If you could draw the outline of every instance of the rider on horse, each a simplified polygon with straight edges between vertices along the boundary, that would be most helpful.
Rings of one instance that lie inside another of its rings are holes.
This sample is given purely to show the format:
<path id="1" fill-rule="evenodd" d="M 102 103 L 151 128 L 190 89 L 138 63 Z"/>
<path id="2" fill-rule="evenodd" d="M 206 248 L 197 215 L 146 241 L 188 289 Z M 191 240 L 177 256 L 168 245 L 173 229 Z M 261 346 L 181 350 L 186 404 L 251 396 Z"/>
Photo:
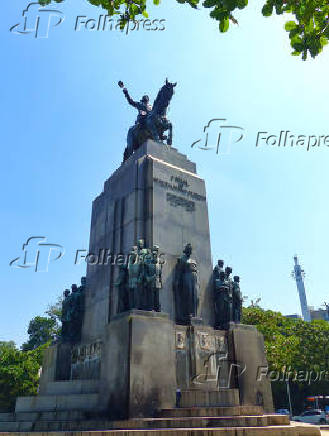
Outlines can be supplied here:
<path id="1" fill-rule="evenodd" d="M 149 97 L 145 94 L 140 101 L 141 102 L 137 102 L 132 99 L 129 94 L 127 88 L 123 88 L 123 92 L 129 104 L 136 108 L 138 110 L 138 114 L 137 119 L 134 126 L 131 127 L 128 132 L 127 145 L 128 153 L 131 154 L 134 148 L 133 140 L 134 136 L 134 132 L 141 127 L 144 128 L 146 127 L 145 123 L 147 114 L 152 111 L 152 107 L 149 103 Z"/>
<path id="2" fill-rule="evenodd" d="M 123 89 L 124 94 L 129 104 L 136 108 L 138 111 L 138 116 L 134 126 L 129 129 L 127 139 L 127 146 L 124 153 L 124 161 L 128 159 L 133 152 L 146 141 L 150 139 L 156 142 L 161 142 L 167 139 L 167 145 L 171 147 L 172 141 L 172 125 L 166 116 L 166 113 L 173 94 L 176 83 L 170 83 L 167 78 L 164 84 L 159 91 L 152 107 L 149 103 L 149 97 L 145 94 L 139 102 L 134 101 L 130 96 L 122 81 L 118 82 L 119 87 Z M 169 132 L 168 136 L 164 135 L 165 130 Z"/>

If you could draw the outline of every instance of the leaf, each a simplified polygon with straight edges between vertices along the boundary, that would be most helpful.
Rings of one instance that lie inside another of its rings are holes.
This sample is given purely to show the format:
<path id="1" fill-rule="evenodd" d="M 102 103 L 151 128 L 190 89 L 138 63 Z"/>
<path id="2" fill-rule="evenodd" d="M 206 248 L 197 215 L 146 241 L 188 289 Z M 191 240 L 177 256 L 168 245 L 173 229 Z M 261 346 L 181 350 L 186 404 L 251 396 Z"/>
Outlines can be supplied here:
<path id="1" fill-rule="evenodd" d="M 285 30 L 288 31 L 294 30 L 297 26 L 297 24 L 293 21 L 288 21 L 285 25 Z"/>
<path id="2" fill-rule="evenodd" d="M 268 3 L 267 3 L 263 6 L 262 10 L 262 14 L 265 16 L 271 16 L 273 11 L 273 5 Z"/>
<path id="3" fill-rule="evenodd" d="M 223 33 L 227 32 L 229 28 L 229 18 L 225 18 L 221 20 L 219 26 L 220 32 Z"/>

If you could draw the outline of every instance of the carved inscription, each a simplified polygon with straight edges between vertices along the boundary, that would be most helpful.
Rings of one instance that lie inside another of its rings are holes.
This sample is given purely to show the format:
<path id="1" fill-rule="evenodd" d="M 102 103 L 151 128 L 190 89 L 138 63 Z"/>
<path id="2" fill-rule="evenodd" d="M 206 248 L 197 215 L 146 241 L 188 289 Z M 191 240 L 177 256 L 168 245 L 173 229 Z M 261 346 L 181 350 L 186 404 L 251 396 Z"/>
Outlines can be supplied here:
<path id="1" fill-rule="evenodd" d="M 156 177 L 153 178 L 154 183 L 158 184 L 160 186 L 168 190 L 178 193 L 182 196 L 186 197 L 192 200 L 199 201 L 206 201 L 206 197 L 199 194 L 188 189 L 189 186 L 187 180 L 185 180 L 180 177 L 171 176 L 170 181 L 165 181 L 160 179 Z"/>
<path id="2" fill-rule="evenodd" d="M 180 206 L 184 208 L 185 208 L 186 211 L 191 212 L 195 211 L 195 202 L 188 200 L 187 199 L 168 192 L 167 195 L 167 200 L 170 204 L 171 205 L 175 207 Z"/>
<path id="3" fill-rule="evenodd" d="M 72 351 L 71 360 L 71 379 L 95 379 L 99 378 L 100 374 L 100 370 L 101 350 L 102 345 L 101 342 L 96 342 L 91 344 L 75 346 Z"/>

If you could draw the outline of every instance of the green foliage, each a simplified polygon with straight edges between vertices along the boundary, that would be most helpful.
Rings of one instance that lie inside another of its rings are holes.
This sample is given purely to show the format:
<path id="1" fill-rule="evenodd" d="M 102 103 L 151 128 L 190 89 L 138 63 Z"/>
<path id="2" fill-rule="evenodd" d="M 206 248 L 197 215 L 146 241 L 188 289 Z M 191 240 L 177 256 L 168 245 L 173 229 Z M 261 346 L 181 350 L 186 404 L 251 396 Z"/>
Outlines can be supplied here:
<path id="1" fill-rule="evenodd" d="M 37 316 L 30 321 L 28 329 L 29 338 L 27 342 L 22 345 L 22 348 L 24 351 L 33 350 L 44 344 L 50 342 L 56 338 L 58 332 L 57 325 L 55 319 L 49 317 L 45 317 Z"/>
<path id="2" fill-rule="evenodd" d="M 0 341 L 0 411 L 7 411 L 13 410 L 15 402 L 16 396 L 32 396 L 37 394 L 39 378 L 39 371 L 41 366 L 44 351 L 56 337 L 60 336 L 61 327 L 60 324 L 62 305 L 62 300 L 60 297 L 55 304 L 49 306 L 46 312 L 46 316 L 37 316 L 30 321 L 28 328 L 29 340 L 22 346 L 22 350 L 18 350 L 13 341 Z"/>
<path id="3" fill-rule="evenodd" d="M 16 347 L 16 345 L 14 341 L 0 341 L 0 348 L 7 347 L 12 348 L 10 349 L 15 349 Z"/>
<path id="4" fill-rule="evenodd" d="M 56 324 L 56 328 L 58 331 L 59 333 L 60 329 L 61 320 L 62 310 L 62 306 L 63 298 L 61 297 L 59 297 L 56 303 L 48 306 L 48 308 L 45 313 L 46 313 L 47 316 L 54 320 Z"/>
<path id="5" fill-rule="evenodd" d="M 17 349 L 12 342 L 0 342 L 0 410 L 5 411 L 13 410 L 15 402 L 16 396 L 32 396 L 37 394 L 39 375 L 44 350 L 50 344 L 46 344 L 32 351 L 22 351 Z"/>
<path id="6" fill-rule="evenodd" d="M 288 21 L 285 26 L 286 31 L 289 32 L 290 43 L 293 49 L 292 56 L 301 56 L 303 60 L 306 60 L 309 54 L 313 59 L 322 51 L 324 46 L 328 44 L 329 36 L 329 5 L 328 0 L 267 0 L 262 8 L 262 14 L 266 17 L 270 16 L 275 12 L 278 16 L 286 13 L 294 15 L 296 21 Z M 122 29 L 129 20 L 133 20 L 140 16 L 147 17 L 146 6 L 146 0 L 88 0 L 91 5 L 101 7 L 107 11 L 109 16 L 120 15 L 121 21 L 121 27 Z M 248 0 L 203 0 L 202 7 L 211 9 L 210 17 L 219 21 L 219 28 L 220 32 L 227 32 L 229 28 L 229 22 L 238 23 L 232 14 L 237 10 L 245 8 L 248 4 Z M 177 0 L 178 3 L 186 3 L 195 9 L 200 5 L 200 0 Z M 44 6 L 53 2 L 60 3 L 64 0 L 39 0 L 39 3 Z M 160 0 L 152 0 L 155 5 L 160 4 Z"/>
<path id="7" fill-rule="evenodd" d="M 291 380 L 296 372 L 301 375 L 312 372 L 318 374 L 329 370 L 329 323 L 321 320 L 317 320 L 310 322 L 288 318 L 283 316 L 279 313 L 268 310 L 266 311 L 258 307 L 243 308 L 243 317 L 242 321 L 244 324 L 255 325 L 260 332 L 264 335 L 264 342 L 270 371 L 277 371 L 280 375 L 291 371 Z M 314 383 L 304 382 L 300 379 L 295 380 L 291 383 L 291 387 L 294 394 L 297 410 L 302 408 L 305 397 L 309 395 L 322 394 L 328 392 L 329 382 L 323 379 Z M 286 391 L 285 383 L 273 382 L 272 385 L 274 396 L 278 402 L 277 406 L 283 406 L 281 402 L 283 397 L 286 402 L 285 389 Z"/>
<path id="8" fill-rule="evenodd" d="M 271 369 L 276 370 L 284 370 L 287 366 L 297 371 L 317 371 L 329 369 L 329 323 L 325 321 L 319 320 L 308 322 L 293 319 L 285 317 L 280 313 L 271 311 L 266 311 L 257 307 L 249 307 L 243 309 L 243 323 L 253 325 L 263 334 L 268 361 Z"/>
<path id="9" fill-rule="evenodd" d="M 22 349 L 25 351 L 34 349 L 42 345 L 52 341 L 60 337 L 61 333 L 61 323 L 62 303 L 62 299 L 63 298 L 59 297 L 56 303 L 49 306 L 45 313 L 48 316 L 38 316 L 32 319 L 29 324 L 28 329 L 29 338 L 27 342 L 22 345 Z"/>

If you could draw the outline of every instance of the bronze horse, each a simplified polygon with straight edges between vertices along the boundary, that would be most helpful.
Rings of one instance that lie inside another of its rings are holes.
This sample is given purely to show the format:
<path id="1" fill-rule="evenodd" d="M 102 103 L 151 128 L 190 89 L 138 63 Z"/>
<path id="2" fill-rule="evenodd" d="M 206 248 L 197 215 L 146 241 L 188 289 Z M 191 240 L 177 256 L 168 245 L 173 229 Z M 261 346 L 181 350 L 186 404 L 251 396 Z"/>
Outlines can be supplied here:
<path id="1" fill-rule="evenodd" d="M 125 148 L 124 159 L 125 160 L 148 139 L 150 139 L 159 142 L 166 140 L 168 146 L 172 145 L 172 125 L 166 117 L 168 107 L 174 93 L 174 88 L 178 83 L 171 83 L 166 79 L 165 85 L 160 89 L 154 102 L 152 110 L 147 114 L 144 127 L 137 123 L 134 127 L 132 133 L 132 141 L 133 145 L 132 149 Z M 168 137 L 163 133 L 168 130 Z"/>

